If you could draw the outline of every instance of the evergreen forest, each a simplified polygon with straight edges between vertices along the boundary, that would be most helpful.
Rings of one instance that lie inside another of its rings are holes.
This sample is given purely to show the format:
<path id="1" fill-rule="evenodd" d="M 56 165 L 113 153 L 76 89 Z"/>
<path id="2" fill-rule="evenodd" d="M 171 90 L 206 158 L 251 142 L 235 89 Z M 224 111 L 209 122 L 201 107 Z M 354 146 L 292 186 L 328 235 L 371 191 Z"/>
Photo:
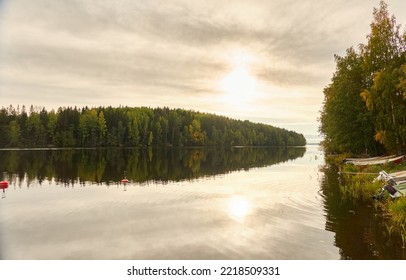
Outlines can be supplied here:
<path id="1" fill-rule="evenodd" d="M 379 7 L 373 9 L 373 20 L 370 26 L 370 33 L 365 44 L 360 44 L 357 48 L 351 47 L 347 49 L 344 56 L 335 55 L 336 69 L 330 83 L 324 90 L 324 100 L 320 118 L 321 124 L 319 130 L 325 138 L 323 145 L 326 152 L 335 153 L 369 154 L 400 153 L 406 149 L 406 33 L 402 26 L 397 24 L 395 16 L 390 16 L 386 2 L 381 1 Z"/>
<path id="2" fill-rule="evenodd" d="M 0 148 L 21 147 L 132 147 L 155 146 L 234 146 L 238 145 L 249 146 L 302 146 L 306 144 L 306 140 L 302 134 L 269 125 L 232 119 L 227 117 L 187 110 L 163 108 L 131 107 L 107 107 L 87 108 L 65 107 L 49 111 L 31 106 L 28 112 L 25 106 L 15 108 L 11 105 L 0 110 Z"/>

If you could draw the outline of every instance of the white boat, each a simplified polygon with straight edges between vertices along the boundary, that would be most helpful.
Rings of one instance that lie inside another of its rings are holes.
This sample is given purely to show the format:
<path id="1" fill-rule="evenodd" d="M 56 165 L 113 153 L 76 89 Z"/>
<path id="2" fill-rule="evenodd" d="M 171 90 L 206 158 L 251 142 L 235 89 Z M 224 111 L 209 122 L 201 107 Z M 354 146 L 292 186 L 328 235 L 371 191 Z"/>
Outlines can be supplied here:
<path id="1" fill-rule="evenodd" d="M 355 165 L 359 166 L 374 165 L 385 164 L 393 162 L 394 163 L 401 163 L 405 158 L 404 154 L 400 156 L 386 156 L 382 157 L 364 158 L 349 158 L 344 160 L 343 162 L 346 163 Z"/>
<path id="2" fill-rule="evenodd" d="M 361 158 L 347 158 L 344 160 L 345 162 L 358 161 L 363 161 L 368 162 L 366 161 L 381 160 L 388 159 L 396 157 L 396 155 L 390 155 L 388 156 L 379 156 L 375 157 Z"/>
<path id="3" fill-rule="evenodd" d="M 404 196 L 406 196 L 406 182 L 404 183 L 394 183 L 394 185 L 393 182 L 386 185 L 384 186 L 379 194 L 372 197 L 374 199 L 382 199 L 384 193 L 386 190 L 393 199 L 396 198 Z"/>
<path id="4" fill-rule="evenodd" d="M 390 173 L 385 172 L 387 171 L 380 171 L 378 177 L 373 181 L 380 180 L 384 180 L 386 181 L 393 180 L 399 183 L 402 182 L 406 182 L 406 171 L 401 171 Z"/>

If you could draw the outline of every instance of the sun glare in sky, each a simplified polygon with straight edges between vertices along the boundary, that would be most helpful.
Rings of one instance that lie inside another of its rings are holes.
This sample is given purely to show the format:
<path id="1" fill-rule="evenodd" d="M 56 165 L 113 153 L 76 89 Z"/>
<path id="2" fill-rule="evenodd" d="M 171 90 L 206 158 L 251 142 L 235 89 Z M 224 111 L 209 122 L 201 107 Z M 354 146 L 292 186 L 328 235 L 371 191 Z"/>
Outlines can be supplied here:
<path id="1" fill-rule="evenodd" d="M 224 93 L 224 102 L 230 104 L 239 105 L 243 105 L 253 99 L 256 94 L 257 82 L 255 78 L 250 72 L 249 66 L 254 60 L 251 56 L 242 52 L 238 52 L 232 56 L 232 63 L 233 67 L 231 71 L 222 79 L 221 84 L 221 89 Z"/>

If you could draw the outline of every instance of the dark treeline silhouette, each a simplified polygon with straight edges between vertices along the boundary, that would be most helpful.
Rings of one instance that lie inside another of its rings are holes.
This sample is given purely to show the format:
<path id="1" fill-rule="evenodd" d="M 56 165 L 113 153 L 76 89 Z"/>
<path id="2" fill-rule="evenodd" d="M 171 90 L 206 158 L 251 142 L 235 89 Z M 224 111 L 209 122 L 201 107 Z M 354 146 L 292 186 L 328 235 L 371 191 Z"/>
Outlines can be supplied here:
<path id="1" fill-rule="evenodd" d="M 81 109 L 68 107 L 49 112 L 45 109 L 36 109 L 32 105 L 28 112 L 24 106 L 15 108 L 11 106 L 0 110 L 0 147 L 112 147 L 123 146 L 128 147 L 151 146 L 199 146 L 222 145 L 229 146 L 236 145 L 269 146 L 302 146 L 306 144 L 304 136 L 295 132 L 263 124 L 237 120 L 226 117 L 211 114 L 179 109 L 135 107 L 105 107 L 91 108 L 85 107 Z"/>
<path id="2" fill-rule="evenodd" d="M 385 2 L 381 1 L 379 8 L 375 8 L 373 14 L 374 19 L 371 25 L 371 32 L 367 37 L 367 43 L 360 45 L 358 51 L 352 47 L 348 49 L 345 56 L 336 56 L 336 71 L 333 76 L 331 84 L 324 89 L 324 104 L 321 114 L 321 121 L 320 132 L 325 135 L 324 147 L 327 151 L 335 153 L 377 154 L 386 153 L 399 153 L 406 148 L 406 32 L 402 31 L 401 25 L 397 25 L 395 17 L 389 15 Z"/>
<path id="3" fill-rule="evenodd" d="M 303 157 L 306 149 L 302 147 L 289 148 L 285 147 L 231 147 L 209 148 L 198 147 L 192 148 L 132 148 L 123 149 L 119 148 L 97 149 L 13 150 L 0 150 L 0 168 L 12 185 L 17 185 L 25 180 L 29 183 L 36 179 L 41 183 L 48 180 L 53 180 L 65 184 L 83 183 L 87 182 L 112 184 L 117 183 L 125 176 L 131 181 L 140 183 L 152 181 L 168 182 L 194 179 L 204 176 L 213 176 L 219 174 L 223 174 L 234 171 L 267 166 L 279 163 L 299 157 Z"/>

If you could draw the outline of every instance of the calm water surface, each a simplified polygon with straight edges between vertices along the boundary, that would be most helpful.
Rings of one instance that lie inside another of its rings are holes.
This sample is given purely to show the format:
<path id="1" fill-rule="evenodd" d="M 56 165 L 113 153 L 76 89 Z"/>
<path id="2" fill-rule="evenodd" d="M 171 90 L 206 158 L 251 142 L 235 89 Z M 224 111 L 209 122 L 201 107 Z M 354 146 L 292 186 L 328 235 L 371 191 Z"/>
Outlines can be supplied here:
<path id="1" fill-rule="evenodd" d="M 356 206 L 339 200 L 336 171 L 324 167 L 324 157 L 315 145 L 304 148 L 278 149 L 274 148 L 174 149 L 116 149 L 94 150 L 16 151 L 0 151 L 1 159 L 0 170 L 11 185 L 0 201 L 0 258 L 5 259 L 373 259 L 377 258 L 404 259 L 404 250 L 399 247 L 397 241 L 385 236 L 383 229 L 377 226 L 376 217 L 369 205 Z M 124 176 L 131 181 L 125 185 L 119 183 Z"/>

